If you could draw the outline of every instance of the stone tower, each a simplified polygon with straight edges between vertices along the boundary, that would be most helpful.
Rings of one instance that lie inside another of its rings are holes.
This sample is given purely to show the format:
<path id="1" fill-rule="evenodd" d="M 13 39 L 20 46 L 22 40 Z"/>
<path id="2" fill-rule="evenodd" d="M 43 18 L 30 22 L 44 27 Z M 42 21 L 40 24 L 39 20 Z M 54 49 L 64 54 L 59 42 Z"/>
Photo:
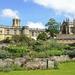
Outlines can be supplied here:
<path id="1" fill-rule="evenodd" d="M 13 19 L 12 27 L 15 28 L 19 28 L 20 26 L 20 19 L 16 18 Z"/>

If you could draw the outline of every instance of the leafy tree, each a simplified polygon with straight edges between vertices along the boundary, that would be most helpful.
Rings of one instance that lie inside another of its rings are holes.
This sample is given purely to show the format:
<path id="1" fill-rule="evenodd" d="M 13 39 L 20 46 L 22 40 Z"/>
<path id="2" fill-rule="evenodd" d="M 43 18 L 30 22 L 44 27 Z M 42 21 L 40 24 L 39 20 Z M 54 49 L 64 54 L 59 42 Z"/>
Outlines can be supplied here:
<path id="1" fill-rule="evenodd" d="M 14 41 L 16 43 L 27 44 L 29 47 L 31 44 L 32 39 L 30 38 L 25 35 L 21 34 L 22 35 L 15 35 L 12 37 L 12 41 Z"/>
<path id="2" fill-rule="evenodd" d="M 47 36 L 46 32 L 43 32 L 39 34 L 37 38 L 37 40 L 43 40 L 43 41 L 47 40 Z"/>
<path id="3" fill-rule="evenodd" d="M 49 19 L 48 23 L 44 26 L 48 27 L 46 29 L 47 32 L 49 32 L 50 36 L 53 37 L 58 33 L 59 33 L 59 23 L 57 22 L 56 21 L 54 18 L 50 18 L 52 19 Z"/>

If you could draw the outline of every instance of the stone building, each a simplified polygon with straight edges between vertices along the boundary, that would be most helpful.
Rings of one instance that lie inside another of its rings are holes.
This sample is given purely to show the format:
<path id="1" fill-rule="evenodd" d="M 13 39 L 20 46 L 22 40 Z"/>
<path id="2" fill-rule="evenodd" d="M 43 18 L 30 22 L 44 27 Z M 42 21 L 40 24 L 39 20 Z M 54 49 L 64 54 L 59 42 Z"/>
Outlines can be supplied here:
<path id="1" fill-rule="evenodd" d="M 65 44 L 75 43 L 75 20 L 71 21 L 68 19 L 67 19 L 64 21 L 63 22 L 60 28 L 60 33 L 61 34 L 57 35 L 57 41 L 61 43 L 67 43 Z"/>
<path id="2" fill-rule="evenodd" d="M 14 35 L 20 35 L 21 33 L 21 32 L 31 38 L 36 39 L 39 33 L 44 31 L 44 29 L 32 28 L 27 27 L 29 26 L 21 26 L 20 23 L 20 19 L 14 18 L 12 21 L 12 26 L 8 27 L 6 26 L 0 25 L 0 40 L 3 40 L 7 38 L 8 36 L 10 38 Z"/>
<path id="3" fill-rule="evenodd" d="M 62 25 L 60 29 L 61 29 L 60 32 L 62 34 L 75 34 L 75 18 L 73 21 L 69 21 L 69 19 L 65 19 L 67 20 L 63 21 Z"/>

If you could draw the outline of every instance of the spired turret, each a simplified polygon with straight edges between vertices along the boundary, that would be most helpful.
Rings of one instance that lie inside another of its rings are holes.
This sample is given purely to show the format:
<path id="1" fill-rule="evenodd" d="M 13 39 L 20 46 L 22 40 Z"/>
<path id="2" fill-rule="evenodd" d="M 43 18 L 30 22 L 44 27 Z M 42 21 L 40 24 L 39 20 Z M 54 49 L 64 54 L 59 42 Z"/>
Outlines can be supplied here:
<path id="1" fill-rule="evenodd" d="M 15 28 L 19 28 L 20 26 L 20 19 L 16 18 L 15 17 L 12 21 L 12 27 Z"/>

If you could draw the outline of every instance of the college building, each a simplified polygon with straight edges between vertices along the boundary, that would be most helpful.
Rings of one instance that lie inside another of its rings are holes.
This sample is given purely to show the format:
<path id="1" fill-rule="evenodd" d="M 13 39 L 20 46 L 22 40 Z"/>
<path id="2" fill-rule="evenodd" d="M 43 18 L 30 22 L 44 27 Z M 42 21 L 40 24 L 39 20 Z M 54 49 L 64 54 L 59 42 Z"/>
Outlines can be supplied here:
<path id="1" fill-rule="evenodd" d="M 61 43 L 72 44 L 70 43 L 75 43 L 75 19 L 71 21 L 69 19 L 65 19 L 67 20 L 64 20 L 60 28 L 60 32 L 58 36 L 57 34 L 57 41 Z"/>
<path id="2" fill-rule="evenodd" d="M 30 28 L 27 26 L 21 26 L 20 21 L 22 20 L 15 18 L 12 20 L 12 25 L 8 26 L 4 25 L 0 25 L 0 41 L 6 39 L 8 36 L 10 38 L 14 35 L 18 35 L 23 34 L 27 36 L 36 40 L 37 37 L 39 33 L 43 32 L 44 30 L 45 32 L 45 29 L 31 28 Z M 56 36 L 56 40 L 60 43 L 64 43 L 68 44 L 71 43 L 75 43 L 75 20 L 71 21 L 68 19 L 66 19 L 66 21 L 65 19 L 60 27 L 60 33 Z"/>
<path id="3" fill-rule="evenodd" d="M 36 39 L 39 33 L 43 32 L 45 30 L 43 29 L 34 28 L 30 28 L 27 26 L 21 26 L 20 21 L 20 19 L 14 18 L 12 21 L 12 25 L 9 27 L 5 25 L 0 25 L 0 41 L 6 39 L 8 36 L 10 38 L 14 35 L 20 35 L 21 33 L 31 38 Z"/>

